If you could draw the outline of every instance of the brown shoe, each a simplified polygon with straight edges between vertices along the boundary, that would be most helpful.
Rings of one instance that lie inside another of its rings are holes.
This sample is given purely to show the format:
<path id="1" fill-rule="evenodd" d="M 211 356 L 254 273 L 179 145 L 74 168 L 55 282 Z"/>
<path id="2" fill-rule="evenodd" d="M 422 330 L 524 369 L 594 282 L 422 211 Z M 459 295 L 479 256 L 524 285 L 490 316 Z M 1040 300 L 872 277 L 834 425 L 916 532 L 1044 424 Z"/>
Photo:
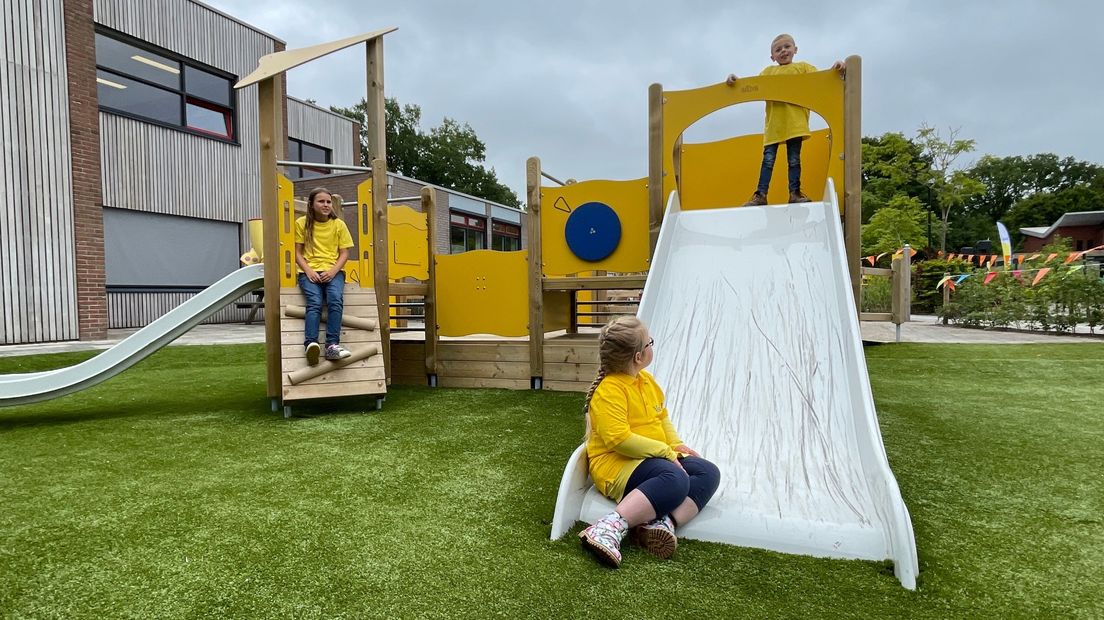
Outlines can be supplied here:
<path id="1" fill-rule="evenodd" d="M 805 203 L 810 202 L 810 199 L 806 196 L 799 190 L 795 191 L 791 191 L 789 195 L 789 201 L 792 205 L 792 203 Z"/>
<path id="2" fill-rule="evenodd" d="M 751 197 L 743 206 L 762 206 L 767 205 L 767 197 L 763 194 L 757 191 Z"/>

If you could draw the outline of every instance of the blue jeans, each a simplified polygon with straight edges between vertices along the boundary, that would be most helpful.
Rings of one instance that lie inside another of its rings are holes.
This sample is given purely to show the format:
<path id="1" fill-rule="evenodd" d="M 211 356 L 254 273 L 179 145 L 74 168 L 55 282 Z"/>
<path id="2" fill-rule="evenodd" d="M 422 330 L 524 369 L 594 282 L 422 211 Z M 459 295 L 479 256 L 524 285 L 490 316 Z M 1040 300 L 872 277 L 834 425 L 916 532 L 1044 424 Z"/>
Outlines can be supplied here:
<path id="1" fill-rule="evenodd" d="M 719 486 L 720 478 L 719 469 L 711 462 L 699 457 L 686 456 L 680 459 L 682 468 L 663 458 L 646 458 L 634 470 L 626 484 L 624 495 L 636 489 L 640 490 L 649 501 L 658 517 L 666 516 L 689 497 L 695 504 L 699 511 L 707 504 Z"/>
<path id="2" fill-rule="evenodd" d="M 298 275 L 298 283 L 306 299 L 305 322 L 305 337 L 304 346 L 318 341 L 323 300 L 326 301 L 328 314 L 326 325 L 326 345 L 339 343 L 343 310 L 343 293 L 345 282 L 345 272 L 339 272 L 332 280 L 326 283 L 316 283 L 309 280 L 303 272 Z"/>
<path id="3" fill-rule="evenodd" d="M 789 190 L 793 192 L 800 191 L 801 183 L 801 157 L 802 137 L 789 139 L 785 142 L 787 155 Z M 780 143 L 774 143 L 764 147 L 762 164 L 758 186 L 756 191 L 764 196 L 767 194 L 772 175 L 777 153 Z"/>

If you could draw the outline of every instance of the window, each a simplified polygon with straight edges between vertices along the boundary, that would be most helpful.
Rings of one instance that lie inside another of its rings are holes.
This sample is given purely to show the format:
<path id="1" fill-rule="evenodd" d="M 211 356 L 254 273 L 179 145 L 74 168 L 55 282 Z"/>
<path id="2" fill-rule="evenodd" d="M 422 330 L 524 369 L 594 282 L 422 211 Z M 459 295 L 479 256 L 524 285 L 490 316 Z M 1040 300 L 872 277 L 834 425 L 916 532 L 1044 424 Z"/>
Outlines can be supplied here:
<path id="1" fill-rule="evenodd" d="M 492 221 L 492 249 L 502 251 L 515 251 L 521 249 L 521 229 L 519 225 L 496 221 Z"/>
<path id="2" fill-rule="evenodd" d="M 1075 246 L 1076 251 L 1081 251 L 1085 249 L 1085 244 L 1083 240 L 1076 240 L 1076 248 Z"/>
<path id="3" fill-rule="evenodd" d="M 109 292 L 142 290 L 151 291 L 199 291 L 239 267 L 241 227 L 239 223 L 168 215 L 104 207 L 104 242 L 107 288 Z M 196 246 L 201 240 L 202 250 Z"/>
<path id="4" fill-rule="evenodd" d="M 95 35 L 98 97 L 101 110 L 184 130 L 193 133 L 229 141 L 235 140 L 235 94 L 232 88 L 234 77 L 123 35 L 98 28 Z"/>
<path id="5" fill-rule="evenodd" d="M 485 249 L 485 243 L 486 219 L 479 217 L 455 212 L 451 212 L 450 217 L 450 253 L 454 254 L 472 250 Z"/>
<path id="6" fill-rule="evenodd" d="M 288 138 L 288 160 L 293 161 L 311 162 L 327 164 L 332 164 L 332 150 L 294 138 Z M 287 166 L 284 173 L 292 179 L 312 178 L 332 174 L 331 170 L 323 168 L 315 168 L 304 166 Z"/>

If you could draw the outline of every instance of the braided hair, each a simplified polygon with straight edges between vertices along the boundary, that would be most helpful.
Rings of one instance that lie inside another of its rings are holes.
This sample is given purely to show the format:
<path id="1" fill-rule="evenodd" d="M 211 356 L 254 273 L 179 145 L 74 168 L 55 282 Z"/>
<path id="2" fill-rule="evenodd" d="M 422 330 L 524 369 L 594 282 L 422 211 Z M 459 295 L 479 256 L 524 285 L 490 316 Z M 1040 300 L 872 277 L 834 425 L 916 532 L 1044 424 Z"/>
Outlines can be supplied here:
<path id="1" fill-rule="evenodd" d="M 583 411 L 586 423 L 584 442 L 589 438 L 591 431 L 589 412 L 591 400 L 598 386 L 608 374 L 630 371 L 636 353 L 642 353 L 645 345 L 644 338 L 645 331 L 643 322 L 635 316 L 618 316 L 602 327 L 599 337 L 599 368 L 595 378 L 586 394 Z"/>

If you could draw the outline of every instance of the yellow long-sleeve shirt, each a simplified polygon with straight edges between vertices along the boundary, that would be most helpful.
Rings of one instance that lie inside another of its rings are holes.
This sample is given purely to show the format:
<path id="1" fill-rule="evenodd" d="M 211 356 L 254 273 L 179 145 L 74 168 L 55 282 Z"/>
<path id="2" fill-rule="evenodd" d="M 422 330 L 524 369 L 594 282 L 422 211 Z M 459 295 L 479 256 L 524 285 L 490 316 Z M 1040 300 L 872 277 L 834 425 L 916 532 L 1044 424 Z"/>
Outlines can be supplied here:
<path id="1" fill-rule="evenodd" d="M 591 399 L 589 412 L 591 431 L 587 441 L 587 450 L 590 474 L 598 490 L 613 501 L 620 501 L 629 478 L 634 470 L 645 458 L 658 457 L 674 461 L 679 454 L 672 448 L 682 443 L 669 419 L 662 391 L 651 374 L 641 370 L 636 377 L 620 373 L 607 375 L 596 389 Z"/>

